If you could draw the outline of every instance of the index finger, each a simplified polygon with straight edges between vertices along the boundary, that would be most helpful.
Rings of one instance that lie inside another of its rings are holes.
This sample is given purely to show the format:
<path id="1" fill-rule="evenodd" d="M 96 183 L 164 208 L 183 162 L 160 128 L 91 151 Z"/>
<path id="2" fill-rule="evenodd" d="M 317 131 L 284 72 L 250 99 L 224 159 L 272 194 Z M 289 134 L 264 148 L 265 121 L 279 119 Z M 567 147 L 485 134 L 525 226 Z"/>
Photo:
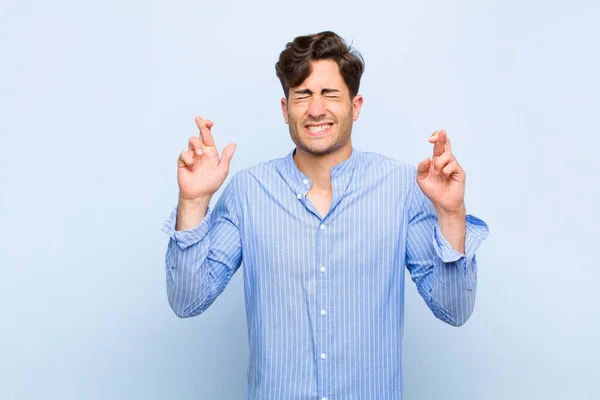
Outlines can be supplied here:
<path id="1" fill-rule="evenodd" d="M 207 146 L 215 146 L 215 144 L 211 133 L 209 128 L 204 120 L 199 116 L 198 115 L 195 119 L 197 125 L 200 131 L 200 136 L 204 145 Z M 212 128 L 212 124 L 211 122 L 211 126 Z"/>

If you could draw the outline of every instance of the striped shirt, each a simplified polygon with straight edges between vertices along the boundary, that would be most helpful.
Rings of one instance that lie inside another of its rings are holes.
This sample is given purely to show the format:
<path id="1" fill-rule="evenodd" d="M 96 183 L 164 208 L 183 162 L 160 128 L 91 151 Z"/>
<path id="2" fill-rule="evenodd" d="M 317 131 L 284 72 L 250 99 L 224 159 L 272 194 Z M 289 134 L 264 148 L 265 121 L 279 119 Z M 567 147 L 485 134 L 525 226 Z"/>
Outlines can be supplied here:
<path id="1" fill-rule="evenodd" d="M 198 226 L 184 231 L 175 231 L 177 207 L 162 228 L 170 237 L 166 253 L 166 279 L 169 304 L 179 317 L 190 317 L 203 313 L 222 292 L 242 263 L 250 352 L 247 374 L 246 399 L 336 399 L 402 399 L 402 349 L 405 273 L 405 265 L 420 294 L 436 317 L 454 326 L 463 325 L 472 314 L 476 292 L 476 250 L 488 233 L 488 226 L 475 216 L 467 215 L 465 254 L 457 253 L 441 234 L 433 205 L 416 184 L 416 167 L 376 154 L 353 150 L 351 156 L 331 169 L 332 204 L 323 218 L 307 197 L 312 181 L 296 167 L 292 151 L 285 157 L 269 161 L 236 173 L 224 189 L 218 201 Z"/>

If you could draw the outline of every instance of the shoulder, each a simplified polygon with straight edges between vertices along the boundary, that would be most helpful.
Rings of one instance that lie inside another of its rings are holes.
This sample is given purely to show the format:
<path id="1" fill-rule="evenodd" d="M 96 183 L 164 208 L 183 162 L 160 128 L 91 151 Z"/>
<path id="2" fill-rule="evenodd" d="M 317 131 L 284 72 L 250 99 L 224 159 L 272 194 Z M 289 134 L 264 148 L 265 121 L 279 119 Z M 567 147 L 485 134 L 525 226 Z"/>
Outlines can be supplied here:
<path id="1" fill-rule="evenodd" d="M 232 179 L 237 181 L 236 185 L 243 187 L 249 184 L 268 180 L 279 175 L 285 161 L 285 157 L 281 157 L 262 162 L 240 170 L 235 173 Z"/>
<path id="2" fill-rule="evenodd" d="M 280 158 L 277 158 L 262 162 L 246 168 L 241 171 L 246 174 L 254 176 L 258 176 L 266 174 L 270 174 L 274 173 L 280 169 L 285 160 L 285 156 Z"/>
<path id="3" fill-rule="evenodd" d="M 385 175 L 392 174 L 398 174 L 408 178 L 416 175 L 416 167 L 406 162 L 398 160 L 382 154 L 372 152 L 360 151 L 360 160 L 357 166 L 365 172 L 372 173 L 380 173 Z"/>

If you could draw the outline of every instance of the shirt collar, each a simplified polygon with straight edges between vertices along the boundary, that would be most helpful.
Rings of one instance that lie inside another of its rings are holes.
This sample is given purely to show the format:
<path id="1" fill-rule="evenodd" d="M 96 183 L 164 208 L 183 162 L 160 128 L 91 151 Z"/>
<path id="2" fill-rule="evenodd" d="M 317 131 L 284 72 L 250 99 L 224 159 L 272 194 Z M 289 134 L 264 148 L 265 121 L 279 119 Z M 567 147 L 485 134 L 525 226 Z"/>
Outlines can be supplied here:
<path id="1" fill-rule="evenodd" d="M 289 182 L 288 182 L 294 191 L 302 191 L 305 193 L 312 185 L 310 178 L 300 171 L 294 161 L 293 157 L 297 149 L 293 149 L 283 160 L 283 168 L 282 172 Z M 350 157 L 333 167 L 330 173 L 332 181 L 333 180 L 340 176 L 353 170 L 356 166 L 360 156 L 359 151 L 352 147 L 352 151 Z"/>

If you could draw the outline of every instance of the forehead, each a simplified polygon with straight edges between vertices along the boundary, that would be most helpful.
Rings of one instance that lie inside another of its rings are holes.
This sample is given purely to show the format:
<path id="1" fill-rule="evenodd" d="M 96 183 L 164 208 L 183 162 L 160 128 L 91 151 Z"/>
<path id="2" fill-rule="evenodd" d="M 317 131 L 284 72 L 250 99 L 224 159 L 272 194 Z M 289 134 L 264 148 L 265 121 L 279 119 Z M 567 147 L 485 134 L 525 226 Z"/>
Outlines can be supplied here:
<path id="1" fill-rule="evenodd" d="M 348 89 L 339 70 L 338 64 L 332 60 L 319 60 L 311 62 L 312 72 L 297 88 L 302 89 L 302 88 L 315 89 L 315 90 L 325 88 L 336 89 L 342 91 L 348 90 Z"/>

